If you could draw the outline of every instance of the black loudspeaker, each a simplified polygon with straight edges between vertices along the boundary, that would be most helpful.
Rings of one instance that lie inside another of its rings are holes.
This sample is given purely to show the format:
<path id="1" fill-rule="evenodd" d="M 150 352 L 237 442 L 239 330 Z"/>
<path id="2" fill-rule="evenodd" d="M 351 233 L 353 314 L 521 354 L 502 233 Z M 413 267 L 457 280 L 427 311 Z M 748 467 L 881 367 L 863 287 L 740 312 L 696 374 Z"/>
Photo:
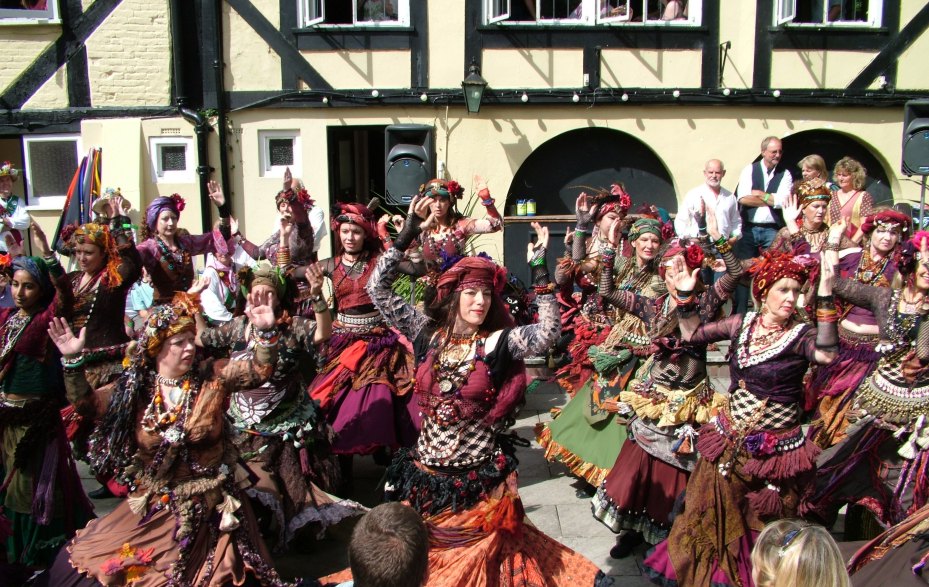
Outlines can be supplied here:
<path id="1" fill-rule="evenodd" d="M 435 177 L 434 126 L 411 124 L 389 125 L 385 130 L 385 177 L 386 201 L 390 204 L 408 204 L 419 191 L 419 187 Z"/>
<path id="2" fill-rule="evenodd" d="M 905 103 L 903 132 L 902 155 L 902 173 L 909 175 L 929 175 L 929 100 L 915 100 Z"/>

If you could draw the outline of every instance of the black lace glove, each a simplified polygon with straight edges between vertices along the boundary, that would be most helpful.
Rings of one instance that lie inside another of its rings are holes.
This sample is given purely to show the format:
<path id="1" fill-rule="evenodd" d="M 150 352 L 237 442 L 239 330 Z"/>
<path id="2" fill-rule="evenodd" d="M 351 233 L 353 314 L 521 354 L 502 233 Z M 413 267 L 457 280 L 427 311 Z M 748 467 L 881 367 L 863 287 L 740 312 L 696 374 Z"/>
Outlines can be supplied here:
<path id="1" fill-rule="evenodd" d="M 399 250 L 405 252 L 419 235 L 422 232 L 420 226 L 424 220 L 417 215 L 412 213 L 407 216 L 403 228 L 393 242 L 393 246 Z"/>

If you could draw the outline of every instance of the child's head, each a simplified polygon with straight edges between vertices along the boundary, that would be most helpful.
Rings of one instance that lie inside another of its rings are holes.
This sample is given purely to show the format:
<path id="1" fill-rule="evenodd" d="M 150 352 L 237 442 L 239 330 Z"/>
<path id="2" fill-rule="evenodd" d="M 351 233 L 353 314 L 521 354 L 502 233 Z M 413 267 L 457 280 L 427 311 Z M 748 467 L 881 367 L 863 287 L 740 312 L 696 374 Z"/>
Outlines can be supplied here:
<path id="1" fill-rule="evenodd" d="M 768 524 L 760 534 L 751 555 L 755 587 L 850 587 L 850 582 L 843 558 L 832 536 L 822 527 L 799 520 L 781 520 Z"/>
<path id="2" fill-rule="evenodd" d="M 395 502 L 379 505 L 368 512 L 358 523 L 353 532 L 349 546 L 349 559 L 355 587 L 419 587 L 426 581 L 428 566 L 428 534 L 424 523 L 419 514 L 409 507 Z"/>

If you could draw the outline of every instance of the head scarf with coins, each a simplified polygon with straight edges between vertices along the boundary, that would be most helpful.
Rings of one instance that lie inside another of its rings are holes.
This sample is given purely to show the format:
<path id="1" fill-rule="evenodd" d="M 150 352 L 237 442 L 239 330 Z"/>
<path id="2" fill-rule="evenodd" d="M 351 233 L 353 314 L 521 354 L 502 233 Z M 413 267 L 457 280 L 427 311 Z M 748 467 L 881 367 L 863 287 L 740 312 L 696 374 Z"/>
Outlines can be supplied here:
<path id="1" fill-rule="evenodd" d="M 383 243 L 377 234 L 374 211 L 379 205 L 379 200 L 373 197 L 367 205 L 356 203 L 336 203 L 332 214 L 331 227 L 333 233 L 337 236 L 341 225 L 347 223 L 353 224 L 362 228 L 365 234 L 365 241 L 364 248 L 370 252 L 380 253 L 384 250 Z M 341 240 L 336 238 L 337 249 L 341 249 Z"/>
<path id="2" fill-rule="evenodd" d="M 792 255 L 780 252 L 766 252 L 760 259 L 748 272 L 754 276 L 752 282 L 752 295 L 758 302 L 763 302 L 772 286 L 779 280 L 783 278 L 793 279 L 803 284 L 809 279 L 809 271 L 804 265 L 796 261 Z"/>
<path id="3" fill-rule="evenodd" d="M 801 210 L 805 208 L 812 203 L 818 201 L 823 201 L 828 204 L 832 196 L 832 192 L 826 184 L 815 181 L 809 180 L 799 182 L 794 186 L 793 191 L 798 199 L 798 205 Z"/>
<path id="4" fill-rule="evenodd" d="M 864 234 L 869 234 L 879 227 L 891 230 L 896 230 L 902 240 L 905 236 L 911 232 L 912 226 L 912 219 L 907 215 L 892 209 L 885 209 L 870 215 L 865 218 L 860 228 Z"/>
<path id="5" fill-rule="evenodd" d="M 73 251 L 77 245 L 94 245 L 100 248 L 105 260 L 103 284 L 106 288 L 111 289 L 115 288 L 122 284 L 122 275 L 118 272 L 122 260 L 115 241 L 107 225 L 96 223 L 87 223 L 78 227 L 70 235 L 68 246 Z"/>
<path id="6" fill-rule="evenodd" d="M 629 242 L 635 241 L 644 234 L 654 234 L 662 243 L 665 239 L 662 224 L 658 220 L 651 218 L 639 218 L 634 221 L 629 231 Z"/>
<path id="7" fill-rule="evenodd" d="M 184 209 L 186 205 L 185 201 L 179 194 L 175 193 L 168 197 L 159 197 L 154 199 L 146 209 L 146 224 L 149 230 L 154 234 L 156 230 L 157 221 L 162 211 L 167 210 L 171 211 L 179 218 L 180 214 Z"/>

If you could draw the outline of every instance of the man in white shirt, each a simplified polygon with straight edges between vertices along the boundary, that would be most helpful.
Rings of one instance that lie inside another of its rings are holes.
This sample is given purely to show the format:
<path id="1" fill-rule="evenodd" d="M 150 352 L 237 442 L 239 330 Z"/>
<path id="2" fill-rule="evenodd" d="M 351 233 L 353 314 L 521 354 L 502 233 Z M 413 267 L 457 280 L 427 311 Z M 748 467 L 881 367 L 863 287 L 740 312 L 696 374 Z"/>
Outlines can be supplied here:
<path id="1" fill-rule="evenodd" d="M 718 226 L 721 235 L 725 236 L 733 246 L 742 235 L 742 223 L 735 196 L 720 184 L 726 173 L 723 163 L 717 159 L 707 161 L 703 172 L 705 179 L 704 183 L 688 192 L 685 196 L 675 219 L 675 229 L 678 236 L 696 238 L 705 235 L 706 226 L 703 218 L 709 205 L 715 207 Z"/>
<path id="2" fill-rule="evenodd" d="M 736 194 L 741 209 L 742 221 L 742 237 L 734 248 L 735 255 L 740 259 L 749 259 L 759 255 L 771 246 L 779 229 L 785 225 L 780 210 L 790 193 L 793 178 L 787 168 L 780 165 L 783 149 L 781 139 L 770 135 L 762 141 L 760 160 L 745 167 L 741 172 Z M 747 310 L 748 288 L 741 285 L 733 295 L 735 313 L 743 313 Z"/>

